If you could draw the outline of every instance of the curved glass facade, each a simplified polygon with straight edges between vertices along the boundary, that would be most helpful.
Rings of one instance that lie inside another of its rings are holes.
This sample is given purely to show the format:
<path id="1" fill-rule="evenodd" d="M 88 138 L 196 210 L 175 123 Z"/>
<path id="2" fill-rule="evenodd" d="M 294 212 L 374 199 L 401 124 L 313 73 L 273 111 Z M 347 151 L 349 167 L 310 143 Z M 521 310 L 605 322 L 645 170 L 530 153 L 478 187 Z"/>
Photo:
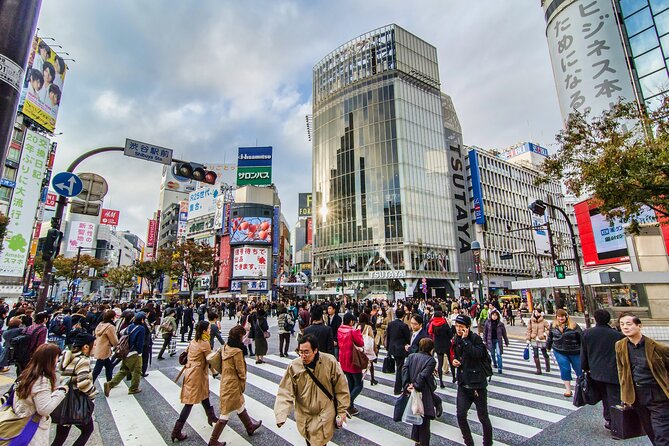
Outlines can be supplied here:
<path id="1" fill-rule="evenodd" d="M 322 285 L 335 283 L 343 274 L 346 281 L 355 281 L 385 291 L 397 284 L 388 284 L 387 275 L 412 281 L 422 277 L 445 280 L 454 278 L 454 220 L 447 202 L 449 194 L 448 165 L 435 48 L 394 24 L 363 35 L 342 46 L 327 56 L 314 67 L 313 152 L 314 230 L 314 276 Z"/>

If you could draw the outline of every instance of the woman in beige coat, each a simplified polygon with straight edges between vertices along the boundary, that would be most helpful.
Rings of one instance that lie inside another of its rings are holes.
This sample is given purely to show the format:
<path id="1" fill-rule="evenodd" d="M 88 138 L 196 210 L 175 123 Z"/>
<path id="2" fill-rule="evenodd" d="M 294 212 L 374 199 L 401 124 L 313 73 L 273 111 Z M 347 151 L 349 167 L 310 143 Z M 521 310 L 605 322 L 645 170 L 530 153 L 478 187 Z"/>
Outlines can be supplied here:
<path id="1" fill-rule="evenodd" d="M 213 430 L 208 446 L 225 446 L 226 442 L 219 442 L 218 440 L 232 413 L 236 412 L 244 425 L 249 436 L 255 432 L 261 426 L 262 422 L 253 420 L 245 409 L 243 392 L 246 386 L 246 366 L 243 356 L 243 344 L 242 339 L 246 332 L 242 326 L 238 325 L 230 330 L 227 344 L 221 348 L 221 360 L 220 407 L 220 416 Z"/>
<path id="2" fill-rule="evenodd" d="M 111 358 L 112 354 L 112 348 L 116 347 L 119 341 L 116 332 L 114 321 L 116 317 L 116 313 L 112 310 L 106 310 L 103 315 L 103 321 L 95 328 L 95 342 L 93 350 L 93 356 L 96 360 L 92 376 L 95 383 L 103 367 L 105 368 L 106 382 L 112 381 L 114 365 Z"/>
<path id="3" fill-rule="evenodd" d="M 185 424 L 194 404 L 201 403 L 206 411 L 209 425 L 213 425 L 217 420 L 214 410 L 209 401 L 209 381 L 208 376 L 209 372 L 207 360 L 206 359 L 211 350 L 209 335 L 209 321 L 200 321 L 196 324 L 195 331 L 195 337 L 190 343 L 187 349 L 187 363 L 184 367 L 183 374 L 183 383 L 180 398 L 184 406 L 174 427 L 171 436 L 172 441 L 184 441 L 188 436 L 182 433 L 182 429 Z"/>
<path id="4" fill-rule="evenodd" d="M 13 405 L 14 412 L 20 417 L 25 417 L 37 414 L 40 418 L 39 425 L 28 446 L 45 446 L 49 444 L 49 437 L 51 422 L 50 415 L 57 407 L 65 397 L 67 389 L 63 387 L 56 388 L 56 368 L 61 349 L 53 344 L 43 344 L 36 349 L 29 363 L 18 379 L 18 383 L 16 387 Z"/>
<path id="5" fill-rule="evenodd" d="M 536 369 L 535 374 L 540 375 L 542 374 L 541 364 L 539 356 L 539 352 L 540 348 L 544 359 L 547 373 L 550 372 L 550 361 L 546 346 L 547 337 L 550 325 L 544 318 L 540 308 L 534 308 L 533 314 L 527 323 L 526 337 L 527 345 L 532 347 L 534 361 Z"/>

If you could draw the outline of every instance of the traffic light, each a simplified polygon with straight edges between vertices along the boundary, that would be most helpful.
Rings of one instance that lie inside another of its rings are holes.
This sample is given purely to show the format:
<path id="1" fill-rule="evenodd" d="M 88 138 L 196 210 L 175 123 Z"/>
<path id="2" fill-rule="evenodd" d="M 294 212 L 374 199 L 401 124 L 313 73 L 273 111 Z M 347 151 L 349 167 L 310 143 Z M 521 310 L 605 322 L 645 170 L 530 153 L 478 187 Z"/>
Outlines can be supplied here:
<path id="1" fill-rule="evenodd" d="M 51 260 L 57 256 L 59 252 L 60 246 L 62 239 L 63 233 L 55 228 L 50 228 L 47 233 L 46 238 L 42 252 L 42 256 L 43 260 Z"/>
<path id="2" fill-rule="evenodd" d="M 204 165 L 196 163 L 179 163 L 174 166 L 174 174 L 177 176 L 209 184 L 215 184 L 217 177 L 216 173 L 207 169 Z"/>
<path id="3" fill-rule="evenodd" d="M 556 278 L 559 279 L 565 279 L 566 274 L 565 273 L 565 266 L 561 264 L 556 264 L 555 267 Z"/>

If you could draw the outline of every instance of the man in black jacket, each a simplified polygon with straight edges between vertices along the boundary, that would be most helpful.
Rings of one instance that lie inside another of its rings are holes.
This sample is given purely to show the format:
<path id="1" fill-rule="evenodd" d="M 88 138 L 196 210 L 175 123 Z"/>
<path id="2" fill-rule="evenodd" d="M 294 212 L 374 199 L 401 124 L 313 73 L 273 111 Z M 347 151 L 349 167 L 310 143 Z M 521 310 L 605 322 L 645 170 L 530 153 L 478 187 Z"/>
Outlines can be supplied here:
<path id="1" fill-rule="evenodd" d="M 427 331 L 424 327 L 423 318 L 420 314 L 416 313 L 411 316 L 409 323 L 409 326 L 411 330 L 411 335 L 410 342 L 408 348 L 408 354 L 417 353 L 419 349 L 419 343 L 421 339 L 429 337 Z"/>
<path id="2" fill-rule="evenodd" d="M 192 303 L 189 301 L 183 311 L 182 323 L 181 334 L 181 342 L 186 342 L 184 339 L 186 332 L 188 332 L 188 342 L 190 342 L 192 338 L 193 329 L 194 325 L 194 317 Z"/>
<path id="3" fill-rule="evenodd" d="M 389 323 L 386 331 L 388 347 L 388 354 L 394 358 L 396 367 L 396 374 L 394 388 L 394 394 L 399 395 L 402 391 L 402 369 L 405 359 L 408 355 L 408 351 L 407 347 L 410 343 L 411 335 L 409 328 L 402 320 L 405 314 L 403 309 L 400 306 L 395 312 L 395 319 Z"/>
<path id="4" fill-rule="evenodd" d="M 474 442 L 467 419 L 467 414 L 472 404 L 475 404 L 478 418 L 482 426 L 483 436 L 483 446 L 492 446 L 492 426 L 488 415 L 487 394 L 487 377 L 485 372 L 484 361 L 490 361 L 485 345 L 480 336 L 470 331 L 471 319 L 468 315 L 458 315 L 455 320 L 456 334 L 454 341 L 454 355 L 453 364 L 457 369 L 457 376 L 458 388 L 456 400 L 456 417 L 466 446 L 473 446 Z"/>
<path id="5" fill-rule="evenodd" d="M 608 311 L 599 308 L 594 314 L 596 326 L 583 331 L 580 357 L 581 367 L 584 371 L 589 372 L 595 388 L 602 398 L 603 412 L 606 428 L 610 430 L 610 406 L 620 405 L 620 387 L 617 369 L 615 347 L 615 343 L 626 336 L 609 326 L 611 317 Z"/>
<path id="6" fill-rule="evenodd" d="M 311 334 L 317 338 L 318 342 L 318 351 L 323 353 L 334 354 L 334 337 L 332 331 L 329 326 L 325 325 L 323 321 L 323 309 L 321 305 L 313 305 L 310 314 L 312 323 L 304 331 L 304 335 Z"/>
<path id="7" fill-rule="evenodd" d="M 332 302 L 327 305 L 327 311 L 328 317 L 327 324 L 330 328 L 333 336 L 333 343 L 334 347 L 333 351 L 334 357 L 338 359 L 339 350 L 337 340 L 337 336 L 338 330 L 342 323 L 342 319 L 338 312 L 338 305 Z"/>

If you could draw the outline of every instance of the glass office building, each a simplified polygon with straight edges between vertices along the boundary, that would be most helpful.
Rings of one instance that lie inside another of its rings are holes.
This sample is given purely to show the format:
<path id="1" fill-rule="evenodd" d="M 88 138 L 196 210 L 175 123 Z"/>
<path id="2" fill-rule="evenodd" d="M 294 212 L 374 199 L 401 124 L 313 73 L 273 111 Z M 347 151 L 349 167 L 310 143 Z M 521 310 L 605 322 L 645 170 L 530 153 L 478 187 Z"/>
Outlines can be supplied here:
<path id="1" fill-rule="evenodd" d="M 637 88 L 638 100 L 646 103 L 650 108 L 654 108 L 663 95 L 669 92 L 669 0 L 617 0 L 614 4 L 617 9 L 619 19 L 622 19 L 622 28 L 626 42 L 626 50 L 628 54 L 635 84 Z"/>
<path id="2" fill-rule="evenodd" d="M 313 163 L 314 229 L 313 275 L 318 288 L 332 288 L 343 279 L 347 289 L 387 292 L 394 291 L 412 293 L 423 277 L 438 296 L 453 295 L 456 266 L 454 213 L 449 204 L 449 160 L 445 142 L 436 48 L 396 25 L 390 25 L 367 33 L 341 46 L 323 58 L 313 69 Z"/>

